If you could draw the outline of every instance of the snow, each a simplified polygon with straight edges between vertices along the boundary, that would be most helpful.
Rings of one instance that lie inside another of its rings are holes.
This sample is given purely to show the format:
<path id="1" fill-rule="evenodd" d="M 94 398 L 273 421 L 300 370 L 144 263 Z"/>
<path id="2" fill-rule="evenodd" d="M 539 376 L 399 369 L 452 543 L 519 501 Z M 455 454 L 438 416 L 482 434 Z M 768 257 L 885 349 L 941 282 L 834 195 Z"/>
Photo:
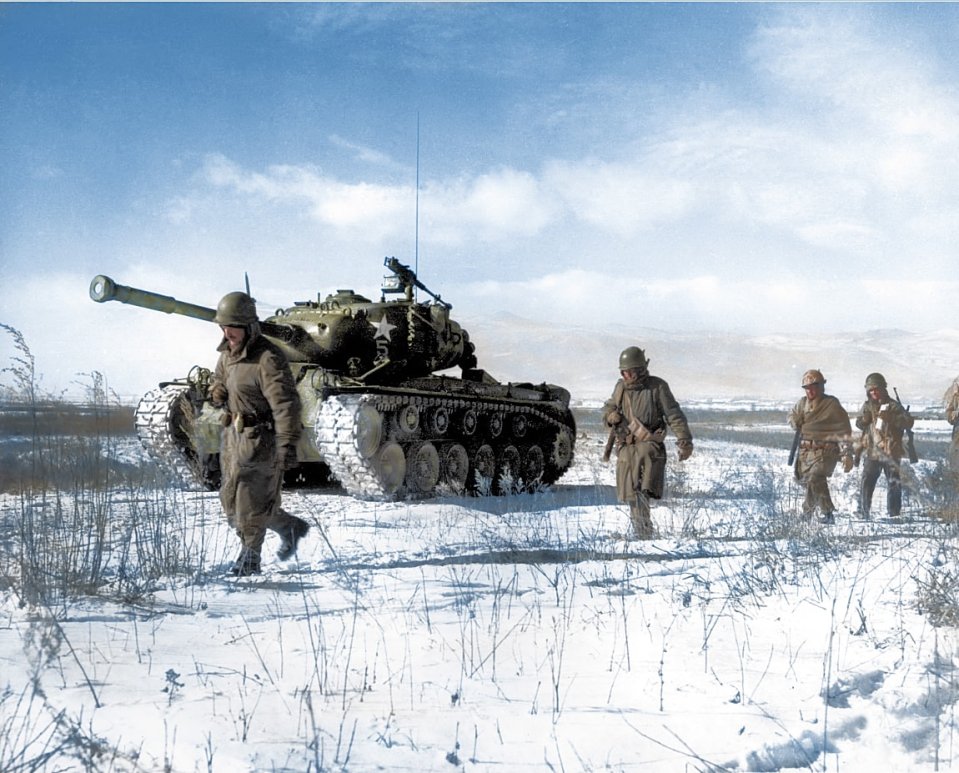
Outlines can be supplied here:
<path id="1" fill-rule="evenodd" d="M 578 440 L 576 464 L 557 486 L 536 494 L 389 503 L 355 501 L 336 488 L 285 492 L 285 507 L 314 524 L 293 562 L 275 561 L 276 536 L 267 537 L 263 576 L 235 580 L 224 573 L 239 546 L 223 521 L 215 493 L 112 491 L 108 507 L 114 525 L 165 507 L 166 541 L 199 560 L 199 575 L 169 577 L 154 593 L 127 600 L 84 596 L 55 610 L 23 605 L 8 584 L 0 599 L 0 764 L 11 761 L 10 741 L 35 754 L 50 752 L 46 769 L 126 770 L 229 771 L 828 770 L 856 771 L 949 769 L 959 760 L 956 732 L 956 630 L 935 625 L 918 603 L 922 587 L 954 568 L 956 529 L 929 517 L 923 489 L 907 492 L 903 521 L 853 519 L 857 475 L 834 475 L 831 486 L 843 517 L 832 527 L 797 522 L 801 494 L 780 451 L 721 441 L 701 441 L 687 463 L 670 462 L 667 496 L 652 511 L 659 536 L 647 542 L 625 542 L 626 510 L 614 500 L 614 467 L 600 462 L 603 437 L 584 435 Z M 21 497 L 0 498 L 0 519 L 10 525 L 23 510 Z M 52 718 L 73 730 L 73 744 L 53 743 Z M 925 481 L 938 474 L 932 462 L 919 462 L 910 477 Z M 882 510 L 882 482 L 874 500 Z"/>

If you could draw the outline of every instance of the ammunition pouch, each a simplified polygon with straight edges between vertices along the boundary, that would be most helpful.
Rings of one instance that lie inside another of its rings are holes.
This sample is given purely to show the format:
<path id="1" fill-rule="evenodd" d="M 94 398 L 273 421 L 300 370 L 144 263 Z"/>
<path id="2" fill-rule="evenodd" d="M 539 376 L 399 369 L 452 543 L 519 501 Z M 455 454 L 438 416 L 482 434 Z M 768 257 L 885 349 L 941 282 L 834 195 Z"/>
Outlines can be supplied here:
<path id="1" fill-rule="evenodd" d="M 274 427 L 272 420 L 264 419 L 252 414 L 232 414 L 228 412 L 224 412 L 221 421 L 224 427 L 233 426 L 237 432 L 242 432 L 245 428 L 261 427 L 271 431 Z"/>
<path id="2" fill-rule="evenodd" d="M 839 451 L 839 443 L 836 441 L 822 441 L 806 439 L 802 439 L 800 442 L 800 449 L 818 451 L 832 450 Z"/>
<path id="3" fill-rule="evenodd" d="M 625 443 L 633 443 L 648 442 L 663 443 L 666 433 L 665 429 L 661 428 L 652 433 L 642 422 L 634 418 L 628 423 L 628 433 L 625 439 Z"/>

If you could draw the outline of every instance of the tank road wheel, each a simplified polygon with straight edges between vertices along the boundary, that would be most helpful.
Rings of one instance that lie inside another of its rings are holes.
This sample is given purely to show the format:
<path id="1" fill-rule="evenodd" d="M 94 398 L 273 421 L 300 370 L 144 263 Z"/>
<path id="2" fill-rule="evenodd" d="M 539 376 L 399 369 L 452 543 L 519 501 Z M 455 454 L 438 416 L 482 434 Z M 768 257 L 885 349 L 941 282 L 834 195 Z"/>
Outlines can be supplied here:
<path id="1" fill-rule="evenodd" d="M 430 412 L 428 420 L 428 427 L 430 435 L 434 437 L 444 435 L 448 430 L 450 423 L 449 411 L 443 406 L 437 406 Z"/>
<path id="2" fill-rule="evenodd" d="M 520 472 L 520 454 L 517 448 L 512 445 L 508 445 L 501 449 L 499 457 L 499 473 L 508 473 L 515 478 L 519 476 Z"/>
<path id="3" fill-rule="evenodd" d="M 397 414 L 397 420 L 400 431 L 408 435 L 412 435 L 419 428 L 420 422 L 420 412 L 418 406 L 409 404 L 402 407 Z"/>
<path id="4" fill-rule="evenodd" d="M 383 433 L 383 418 L 379 411 L 372 405 L 364 402 L 359 408 L 355 416 L 354 433 L 355 446 L 360 456 L 365 459 L 372 457 L 379 447 Z"/>
<path id="5" fill-rule="evenodd" d="M 551 483 L 560 477 L 571 464 L 573 455 L 573 439 L 569 428 L 563 427 L 557 433 L 550 448 L 546 471 L 544 475 L 544 482 Z"/>
<path id="6" fill-rule="evenodd" d="M 488 419 L 488 426 L 489 436 L 494 439 L 499 438 L 502 434 L 504 427 L 504 417 L 501 412 L 491 413 Z"/>
<path id="7" fill-rule="evenodd" d="M 520 454 L 517 448 L 512 445 L 508 445 L 501 449 L 498 462 L 496 487 L 499 493 L 508 494 L 514 489 L 521 475 Z"/>
<path id="8" fill-rule="evenodd" d="M 496 461 L 494 452 L 492 447 L 486 443 L 477 448 L 473 456 L 471 476 L 469 482 L 474 489 L 481 489 L 488 485 L 492 485 L 496 469 Z M 485 483 L 489 480 L 489 484 Z"/>
<path id="9" fill-rule="evenodd" d="M 441 472 L 442 480 L 454 493 L 460 494 L 466 491 L 470 467 L 468 454 L 464 446 L 458 443 L 453 443 L 446 448 L 442 455 Z"/>
<path id="10" fill-rule="evenodd" d="M 478 415 L 475 410 L 468 408 L 463 411 L 460 420 L 462 434 L 468 437 L 474 435 L 478 427 L 479 422 Z"/>
<path id="11" fill-rule="evenodd" d="M 512 417 L 512 432 L 514 437 L 519 438 L 525 437 L 528 427 L 528 420 L 526 416 L 522 414 L 517 414 Z"/>
<path id="12" fill-rule="evenodd" d="M 406 462 L 406 481 L 409 492 L 415 496 L 426 496 L 433 492 L 439 479 L 440 473 L 440 464 L 438 452 L 433 444 L 429 441 L 410 447 Z"/>
<path id="13" fill-rule="evenodd" d="M 375 472 L 384 492 L 388 495 L 395 494 L 403 484 L 406 476 L 406 458 L 402 448 L 398 443 L 391 441 L 382 446 L 375 458 Z"/>
<path id="14" fill-rule="evenodd" d="M 532 490 L 540 483 L 545 469 L 545 454 L 540 446 L 534 444 L 527 450 L 522 465 L 521 477 L 527 489 Z"/>

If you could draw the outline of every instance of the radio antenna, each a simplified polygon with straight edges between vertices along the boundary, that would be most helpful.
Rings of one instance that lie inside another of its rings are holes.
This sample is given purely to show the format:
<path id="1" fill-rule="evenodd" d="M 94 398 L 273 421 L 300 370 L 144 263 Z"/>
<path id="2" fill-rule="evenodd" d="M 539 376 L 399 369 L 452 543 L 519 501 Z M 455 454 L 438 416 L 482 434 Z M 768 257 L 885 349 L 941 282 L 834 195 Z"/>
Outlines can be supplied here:
<path id="1" fill-rule="evenodd" d="M 419 220 L 419 202 L 420 180 L 420 116 L 418 110 L 417 114 L 416 133 L 416 170 L 415 213 L 414 262 L 414 270 L 417 276 L 419 272 L 418 265 L 418 242 Z"/>

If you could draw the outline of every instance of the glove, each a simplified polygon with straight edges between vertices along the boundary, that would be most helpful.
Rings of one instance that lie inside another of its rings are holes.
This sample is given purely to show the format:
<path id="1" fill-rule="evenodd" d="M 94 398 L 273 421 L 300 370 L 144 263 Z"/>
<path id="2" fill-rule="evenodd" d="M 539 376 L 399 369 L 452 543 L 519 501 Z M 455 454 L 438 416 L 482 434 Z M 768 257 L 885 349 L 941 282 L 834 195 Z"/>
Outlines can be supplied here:
<path id="1" fill-rule="evenodd" d="M 842 459 L 843 472 L 848 473 L 853 469 L 854 465 L 854 461 L 853 456 L 849 455 L 845 455 Z"/>
<path id="2" fill-rule="evenodd" d="M 622 415 L 617 409 L 613 409 L 606 415 L 605 419 L 607 426 L 612 427 L 620 423 L 623 419 Z"/>
<path id="3" fill-rule="evenodd" d="M 280 454 L 284 470 L 290 470 L 299 465 L 296 448 L 294 445 L 285 445 L 280 448 Z"/>
<path id="4" fill-rule="evenodd" d="M 678 461 L 682 462 L 688 459 L 692 455 L 694 447 L 692 440 L 682 440 L 677 442 Z"/>
<path id="5" fill-rule="evenodd" d="M 228 396 L 227 388 L 221 383 L 217 382 L 213 386 L 210 392 L 211 401 L 215 407 L 221 407 L 226 404 Z"/>

